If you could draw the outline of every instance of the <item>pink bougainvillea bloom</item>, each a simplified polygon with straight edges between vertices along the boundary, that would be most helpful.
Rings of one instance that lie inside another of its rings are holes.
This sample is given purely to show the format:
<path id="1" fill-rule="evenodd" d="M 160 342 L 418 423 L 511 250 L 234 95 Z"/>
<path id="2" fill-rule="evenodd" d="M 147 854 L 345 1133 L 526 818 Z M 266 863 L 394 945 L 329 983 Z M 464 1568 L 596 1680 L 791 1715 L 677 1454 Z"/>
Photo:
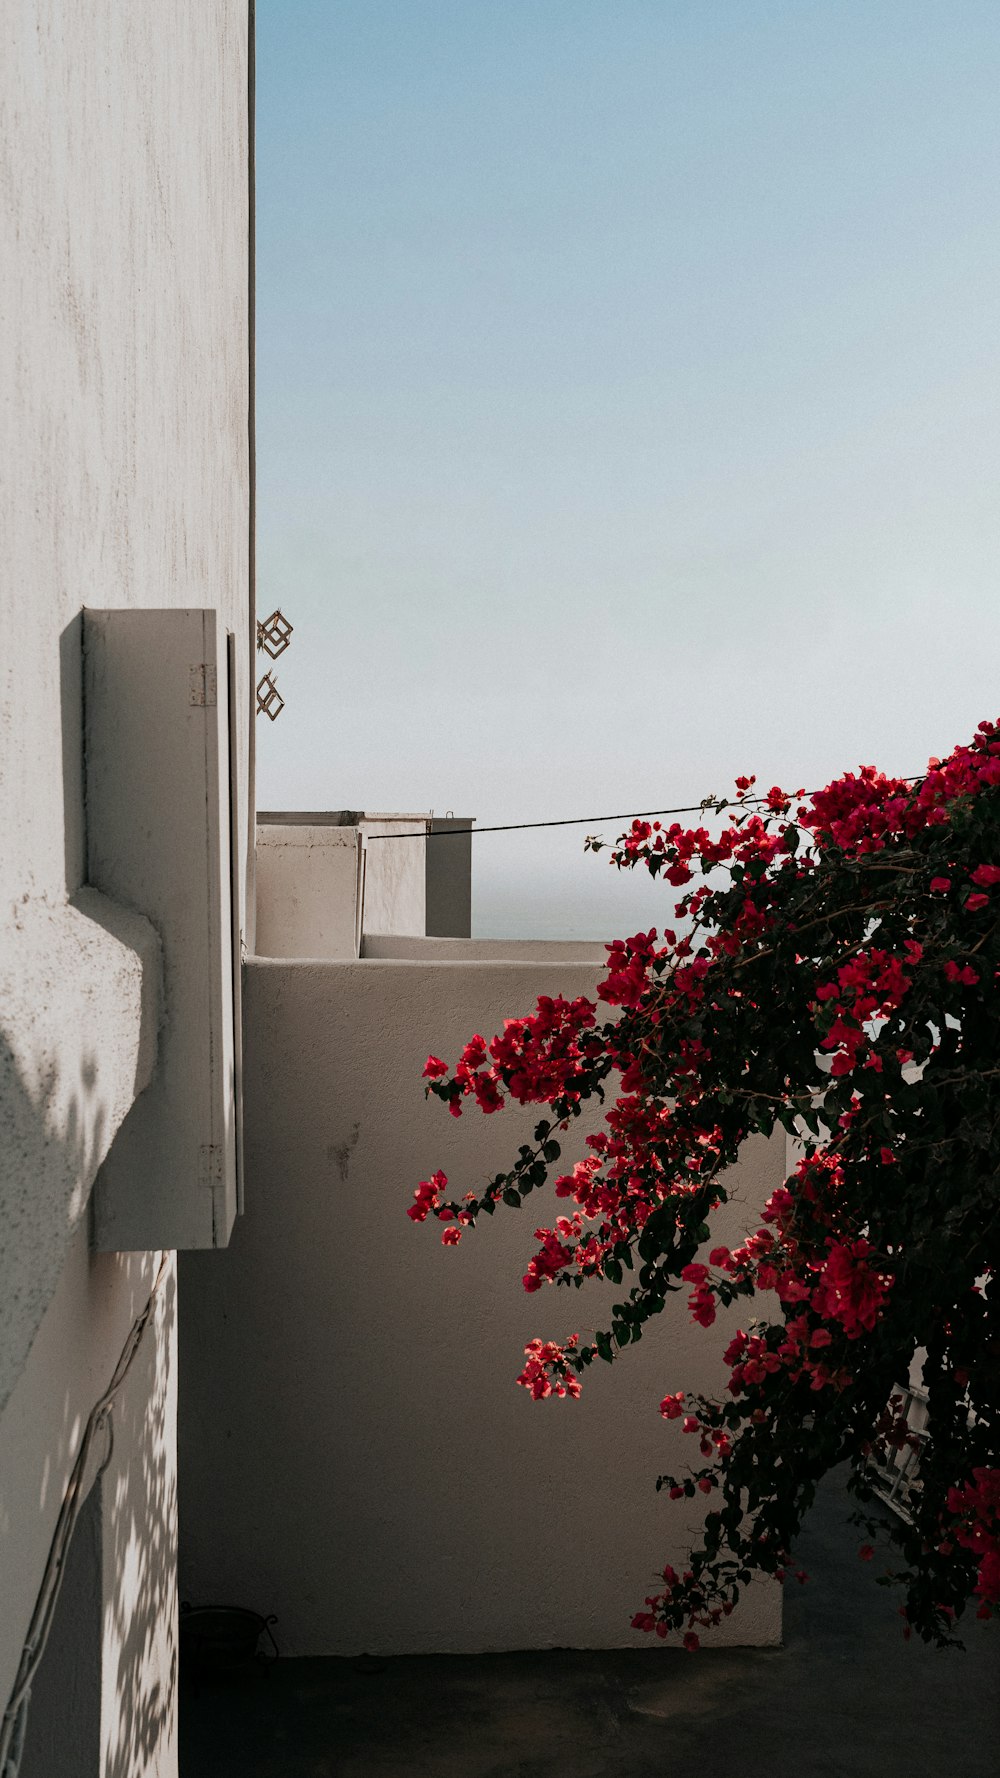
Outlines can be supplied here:
<path id="1" fill-rule="evenodd" d="M 462 1239 L 462 1230 L 455 1226 L 449 1226 L 444 1231 L 442 1235 L 442 1244 L 448 1246 L 456 1245 Z"/>
<path id="2" fill-rule="evenodd" d="M 981 792 L 1000 793 L 1000 723 L 983 723 L 971 745 L 934 761 L 918 785 L 863 767 L 816 792 L 752 791 L 753 778 L 740 777 L 735 801 L 709 798 L 702 808 L 730 818 L 692 828 L 634 818 L 611 858 L 619 868 L 645 864 L 668 887 L 682 934 L 667 927 L 612 942 L 595 1001 L 542 995 L 528 1017 L 506 1019 L 497 1036 L 473 1035 L 453 1066 L 429 1055 L 423 1085 L 455 1115 L 539 1104 L 552 1111 L 512 1170 L 452 1207 L 444 1174 L 420 1184 L 408 1213 L 417 1222 L 437 1216 L 446 1246 L 503 1201 L 515 1208 L 560 1156 L 563 1132 L 613 1069 L 620 1086 L 579 1160 L 564 1159 L 553 1186 L 562 1214 L 537 1231 L 524 1289 L 604 1277 L 618 1283 L 636 1250 L 649 1267 L 634 1295 L 641 1309 L 595 1339 L 530 1342 L 518 1383 L 535 1399 L 575 1397 L 592 1358 L 612 1359 L 681 1280 L 688 1315 L 707 1329 L 740 1298 L 774 1292 L 781 1310 L 728 1337 L 723 1400 L 679 1390 L 664 1395 L 658 1411 L 698 1442 L 686 1479 L 659 1478 L 670 1499 L 741 1508 L 733 1551 L 748 1568 L 806 1584 L 807 1572 L 790 1568 L 796 1513 L 779 1542 L 756 1517 L 753 1485 L 743 1497 L 733 1454 L 751 1455 L 765 1500 L 770 1470 L 797 1459 L 811 1463 L 812 1420 L 824 1414 L 852 1425 L 851 1387 L 867 1384 L 876 1329 L 893 1339 L 912 1308 L 900 1275 L 920 1268 L 924 1224 L 911 1233 L 902 1211 L 927 1162 L 918 1095 L 933 1088 L 935 1054 L 961 1051 L 960 1075 L 978 1068 L 980 1032 L 997 1012 L 985 986 L 1000 981 L 991 890 L 1000 888 L 1000 851 L 987 836 L 970 843 L 963 812 Z M 951 1611 L 922 1586 L 948 1555 L 969 1603 L 982 1616 L 1000 1611 L 1000 1468 L 972 1467 L 980 1450 L 955 1414 L 954 1443 L 927 1524 L 903 1629 L 938 1640 Z M 746 1135 L 808 1105 L 810 1094 L 823 1132 L 735 1249 L 713 1243 L 710 1215 L 726 1197 L 714 1183 Z M 697 1649 L 699 1635 L 734 1610 L 727 1561 L 712 1555 L 714 1534 L 680 1579 L 671 1568 L 632 1620 L 633 1629 Z M 983 1375 L 977 1356 L 968 1374 L 957 1361 L 990 1308 L 987 1277 L 970 1288 L 963 1256 L 958 1291 L 941 1292 L 948 1304 L 942 1374 L 951 1376 L 955 1403 L 978 1410 Z M 882 1416 L 855 1427 L 863 1460 L 883 1441 L 902 1451 L 912 1442 L 897 1396 Z M 852 925 L 829 933 L 813 916 L 831 884 L 849 889 Z M 803 1403 L 789 1451 L 768 1436 L 792 1388 Z M 948 1220 L 927 1210 L 928 1276 L 948 1253 Z M 872 923 L 862 883 L 869 853 L 886 921 Z M 929 1078 L 897 1083 L 917 1052 Z M 763 978 L 742 969 L 758 952 L 773 960 Z M 724 901 L 704 879 L 730 872 Z M 857 1559 L 871 1564 L 883 1547 L 862 1542 Z M 923 1437 L 951 1437 L 940 1416 Z M 755 1020 L 749 1047 L 740 1036 L 745 1013 Z M 601 1003 L 623 1015 L 606 1023 Z"/>
<path id="3" fill-rule="evenodd" d="M 683 1641 L 684 1648 L 690 1652 L 693 1652 L 700 1648 L 700 1639 L 696 1633 L 692 1631 L 688 1631 L 685 1635 Z"/>

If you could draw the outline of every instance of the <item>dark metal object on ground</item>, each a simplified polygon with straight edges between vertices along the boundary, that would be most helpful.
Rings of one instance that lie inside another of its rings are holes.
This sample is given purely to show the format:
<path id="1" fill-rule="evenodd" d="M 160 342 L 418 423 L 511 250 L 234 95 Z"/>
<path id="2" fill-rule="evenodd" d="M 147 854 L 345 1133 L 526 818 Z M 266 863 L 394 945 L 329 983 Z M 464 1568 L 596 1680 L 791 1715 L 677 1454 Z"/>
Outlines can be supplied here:
<path id="1" fill-rule="evenodd" d="M 259 1660 L 278 1659 L 278 1651 L 271 1627 L 277 1620 L 276 1615 L 264 1616 L 247 1608 L 210 1606 L 196 1607 L 182 1604 L 180 1619 L 180 1640 L 182 1659 L 192 1673 L 205 1675 L 239 1672 Z M 270 1642 L 272 1651 L 261 1650 L 260 1645 L 265 1633 Z"/>

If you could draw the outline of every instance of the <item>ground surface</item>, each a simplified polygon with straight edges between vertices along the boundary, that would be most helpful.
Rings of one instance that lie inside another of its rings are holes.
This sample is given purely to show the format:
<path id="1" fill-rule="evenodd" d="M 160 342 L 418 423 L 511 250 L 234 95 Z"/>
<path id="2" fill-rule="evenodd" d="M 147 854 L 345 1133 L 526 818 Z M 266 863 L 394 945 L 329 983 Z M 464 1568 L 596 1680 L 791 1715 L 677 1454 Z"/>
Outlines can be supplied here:
<path id="1" fill-rule="evenodd" d="M 250 1677 L 183 1691 L 181 1778 L 702 1778 L 711 1770 L 739 1778 L 1000 1778 L 1000 1623 L 967 1623 L 967 1653 L 939 1652 L 901 1638 L 896 1600 L 856 1558 L 857 1537 L 844 1523 L 847 1499 L 834 1484 L 820 1498 L 798 1552 L 813 1581 L 787 1595 L 783 1650 L 687 1654 L 662 1648 L 604 1653 L 562 1651 L 473 1657 L 415 1657 L 390 1660 L 373 1673 L 348 1660 L 287 1660 Z"/>

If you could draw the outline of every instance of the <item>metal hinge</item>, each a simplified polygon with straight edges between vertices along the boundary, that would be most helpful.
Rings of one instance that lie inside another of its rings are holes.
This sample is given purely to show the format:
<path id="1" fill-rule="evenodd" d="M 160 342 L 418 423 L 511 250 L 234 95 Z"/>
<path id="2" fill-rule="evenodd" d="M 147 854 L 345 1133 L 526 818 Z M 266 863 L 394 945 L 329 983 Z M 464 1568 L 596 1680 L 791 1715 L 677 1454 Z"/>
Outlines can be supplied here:
<path id="1" fill-rule="evenodd" d="M 217 703 L 217 670 L 215 664 L 197 663 L 190 666 L 190 683 L 189 702 L 191 706 L 204 707 L 215 707 Z"/>
<path id="2" fill-rule="evenodd" d="M 199 1185 L 215 1190 L 222 1184 L 224 1171 L 224 1151 L 222 1145 L 200 1145 L 199 1150 Z"/>

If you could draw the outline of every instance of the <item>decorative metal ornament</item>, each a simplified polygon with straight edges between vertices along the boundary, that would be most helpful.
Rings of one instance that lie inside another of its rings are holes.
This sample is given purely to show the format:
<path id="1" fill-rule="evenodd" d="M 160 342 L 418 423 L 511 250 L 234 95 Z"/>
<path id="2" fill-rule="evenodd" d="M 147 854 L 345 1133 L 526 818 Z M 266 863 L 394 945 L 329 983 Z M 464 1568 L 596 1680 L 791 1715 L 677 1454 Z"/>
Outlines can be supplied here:
<path id="1" fill-rule="evenodd" d="M 273 659 L 278 658 L 290 644 L 293 628 L 280 609 L 276 609 L 267 619 L 257 621 L 257 647 L 265 652 Z"/>
<path id="2" fill-rule="evenodd" d="M 264 714 L 273 722 L 284 707 L 284 701 L 271 674 L 267 672 L 258 682 L 256 688 L 256 704 L 257 714 Z"/>

